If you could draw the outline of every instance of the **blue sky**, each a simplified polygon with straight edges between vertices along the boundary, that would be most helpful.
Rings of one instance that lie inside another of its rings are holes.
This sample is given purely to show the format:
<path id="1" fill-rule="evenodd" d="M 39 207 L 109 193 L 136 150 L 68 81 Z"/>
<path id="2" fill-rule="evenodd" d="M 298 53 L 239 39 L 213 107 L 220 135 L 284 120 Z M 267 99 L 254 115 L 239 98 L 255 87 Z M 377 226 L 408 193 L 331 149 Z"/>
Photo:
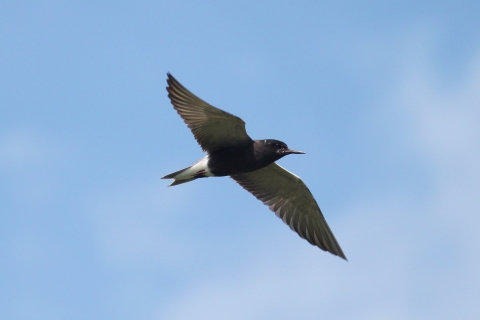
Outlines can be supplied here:
<path id="1" fill-rule="evenodd" d="M 51 1 L 35 2 L 1 1 L 0 16 L 0 319 L 17 319 L 470 319 L 480 317 L 480 196 L 480 3 L 473 1 L 339 1 L 335 2 L 243 1 L 74 2 Z M 276 138 L 308 154 L 283 158 L 279 163 L 301 177 L 311 190 L 350 262 L 345 262 L 303 241 L 262 204 L 228 178 L 210 178 L 170 188 L 160 177 L 189 165 L 203 156 L 193 137 L 169 103 L 165 89 L 167 71 L 207 102 L 243 118 L 253 139 Z"/>

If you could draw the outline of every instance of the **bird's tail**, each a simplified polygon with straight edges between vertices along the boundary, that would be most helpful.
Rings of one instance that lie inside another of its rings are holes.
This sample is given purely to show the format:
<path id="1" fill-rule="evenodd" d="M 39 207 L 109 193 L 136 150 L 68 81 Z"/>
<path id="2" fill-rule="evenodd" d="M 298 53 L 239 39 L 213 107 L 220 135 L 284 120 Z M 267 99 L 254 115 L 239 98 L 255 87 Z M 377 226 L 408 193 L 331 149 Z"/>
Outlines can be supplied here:
<path id="1" fill-rule="evenodd" d="M 161 178 L 162 179 L 176 179 L 168 186 L 173 186 L 184 183 L 192 181 L 196 179 L 196 177 L 187 178 L 183 173 L 186 173 L 187 170 L 191 168 L 191 166 L 186 168 L 185 168 L 175 172 L 167 175 Z"/>
<path id="2" fill-rule="evenodd" d="M 172 179 L 176 180 L 169 186 L 172 186 L 192 181 L 198 178 L 204 178 L 209 176 L 213 176 L 209 169 L 208 165 L 209 155 L 201 159 L 189 167 L 180 170 L 165 176 L 161 179 Z"/>

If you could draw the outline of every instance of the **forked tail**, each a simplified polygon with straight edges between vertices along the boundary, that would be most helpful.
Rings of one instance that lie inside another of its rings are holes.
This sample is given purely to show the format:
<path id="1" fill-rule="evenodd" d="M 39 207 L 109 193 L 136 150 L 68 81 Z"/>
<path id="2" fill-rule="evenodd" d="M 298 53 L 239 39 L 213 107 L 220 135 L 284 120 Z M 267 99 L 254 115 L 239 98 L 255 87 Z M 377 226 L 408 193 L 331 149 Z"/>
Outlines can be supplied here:
<path id="1" fill-rule="evenodd" d="M 207 156 L 198 161 L 191 166 L 180 170 L 165 176 L 161 179 L 174 179 L 175 181 L 168 186 L 172 186 L 192 181 L 198 178 L 202 178 L 210 176 L 214 176 L 213 175 L 208 167 L 208 162 L 209 156 Z"/>
<path id="2" fill-rule="evenodd" d="M 184 174 L 183 176 L 182 173 L 186 173 L 187 170 L 191 168 L 192 167 L 188 167 L 167 175 L 161 178 L 162 179 L 176 179 L 168 187 L 173 186 L 184 183 L 192 181 L 196 179 L 196 177 L 186 178 L 188 177 L 182 177 L 186 175 Z"/>

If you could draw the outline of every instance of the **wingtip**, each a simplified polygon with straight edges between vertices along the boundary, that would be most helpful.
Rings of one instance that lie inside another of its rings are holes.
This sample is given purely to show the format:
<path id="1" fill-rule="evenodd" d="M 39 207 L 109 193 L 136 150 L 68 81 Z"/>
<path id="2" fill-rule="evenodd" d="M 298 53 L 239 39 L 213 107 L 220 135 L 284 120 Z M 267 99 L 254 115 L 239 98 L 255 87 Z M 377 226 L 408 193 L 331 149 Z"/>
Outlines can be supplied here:
<path id="1" fill-rule="evenodd" d="M 167 78 L 166 83 L 167 81 L 167 85 L 166 89 L 169 94 L 168 96 L 172 102 L 172 97 L 171 95 L 172 91 L 186 91 L 190 93 L 191 94 L 186 88 L 181 85 L 175 77 L 169 72 L 167 72 Z"/>
<path id="2" fill-rule="evenodd" d="M 174 81 L 174 82 L 178 82 L 175 78 L 170 72 L 167 72 L 167 81 L 168 83 Z"/>
<path id="3" fill-rule="evenodd" d="M 316 246 L 324 251 L 325 251 L 335 256 L 337 256 L 342 259 L 348 262 L 348 260 L 344 253 L 343 252 L 339 247 L 338 249 L 340 250 L 333 249 L 323 248 L 317 245 L 318 244 L 314 244 L 312 245 Z"/>
<path id="4" fill-rule="evenodd" d="M 339 247 L 339 250 L 334 250 L 337 252 L 333 252 L 331 251 L 329 252 L 343 259 L 348 262 L 348 259 L 347 258 L 341 249 Z"/>
<path id="5" fill-rule="evenodd" d="M 167 72 L 167 78 L 166 83 L 167 81 L 167 86 L 166 88 L 168 92 L 168 88 L 170 87 L 170 82 L 171 82 L 173 77 L 172 76 L 170 72 Z"/>

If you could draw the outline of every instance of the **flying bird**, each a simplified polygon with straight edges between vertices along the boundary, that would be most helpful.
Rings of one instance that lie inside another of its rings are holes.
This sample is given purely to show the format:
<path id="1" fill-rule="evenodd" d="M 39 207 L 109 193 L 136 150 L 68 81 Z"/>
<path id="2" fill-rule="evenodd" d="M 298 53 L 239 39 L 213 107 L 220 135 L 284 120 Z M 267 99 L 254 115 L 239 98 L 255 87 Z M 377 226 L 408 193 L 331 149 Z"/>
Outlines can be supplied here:
<path id="1" fill-rule="evenodd" d="M 199 178 L 229 176 L 266 205 L 286 224 L 302 238 L 307 240 L 311 244 L 340 257 L 347 260 L 341 248 L 329 227 L 315 199 L 307 187 L 299 177 L 274 162 L 289 154 L 304 154 L 304 152 L 290 149 L 285 143 L 275 139 L 252 140 L 246 132 L 245 123 L 241 118 L 210 105 L 189 91 L 168 72 L 167 87 L 168 95 L 174 108 L 190 129 L 198 143 L 207 155 L 192 165 L 163 177 L 162 179 L 174 179 L 170 186 L 176 185 L 192 181 Z"/>

